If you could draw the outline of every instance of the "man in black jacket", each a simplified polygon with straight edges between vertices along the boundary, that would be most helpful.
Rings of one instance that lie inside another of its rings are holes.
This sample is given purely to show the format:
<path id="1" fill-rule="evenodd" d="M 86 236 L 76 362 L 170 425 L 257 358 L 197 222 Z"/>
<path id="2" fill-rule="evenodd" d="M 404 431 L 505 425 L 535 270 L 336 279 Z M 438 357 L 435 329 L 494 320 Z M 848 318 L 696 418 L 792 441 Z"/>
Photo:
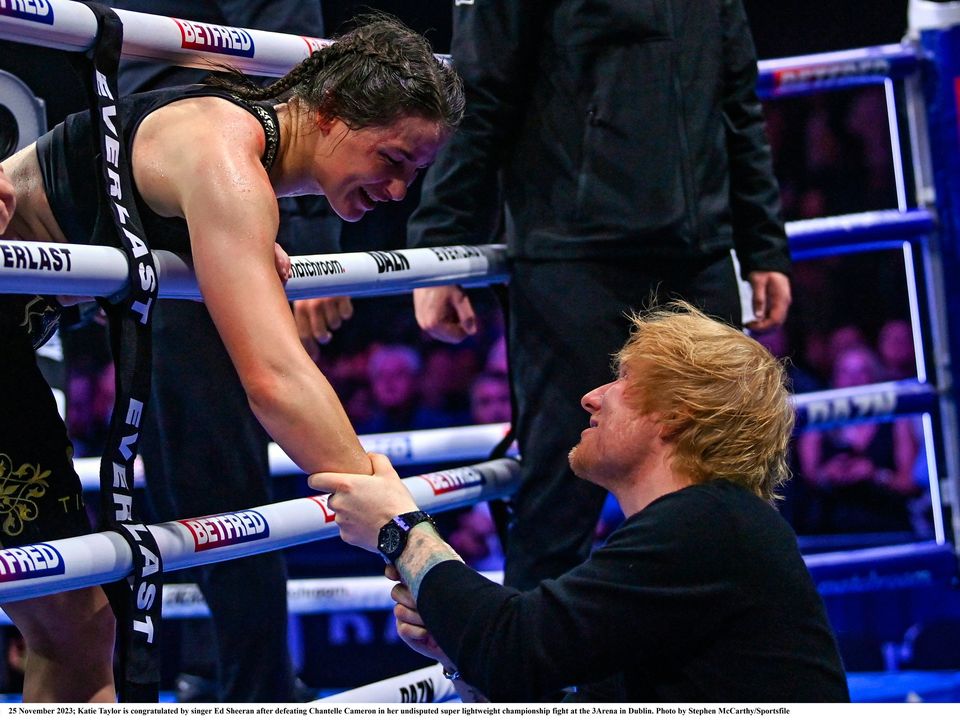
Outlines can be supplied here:
<path id="1" fill-rule="evenodd" d="M 562 458 L 578 435 L 576 398 L 606 380 L 609 356 L 623 344 L 629 328 L 624 312 L 648 305 L 652 298 L 683 297 L 715 316 L 740 324 L 743 314 L 731 250 L 736 250 L 741 272 L 753 290 L 751 329 L 763 330 L 783 322 L 790 303 L 789 258 L 759 101 L 755 95 L 756 57 L 741 0 L 669 0 L 639 3 L 625 0 L 524 0 L 456 1 L 452 55 L 466 88 L 467 113 L 461 128 L 425 177 L 421 205 L 409 224 L 409 243 L 415 246 L 491 243 L 500 226 L 513 262 L 509 296 L 510 369 L 517 399 L 515 427 L 525 463 L 506 544 L 506 583 L 523 590 L 574 567 L 588 555 L 605 490 L 573 479 Z M 476 331 L 476 318 L 467 296 L 456 286 L 416 290 L 414 296 L 418 322 L 435 337 L 455 343 Z"/>
<path id="2" fill-rule="evenodd" d="M 793 532 L 771 504 L 788 473 L 785 459 L 794 419 L 781 365 L 765 348 L 739 331 L 684 305 L 634 318 L 634 333 L 618 355 L 618 379 L 588 392 L 581 401 L 591 420 L 568 459 L 576 475 L 614 494 L 627 519 L 587 561 L 526 593 L 497 585 L 468 568 L 436 532 L 384 456 L 372 456 L 375 476 L 324 473 L 310 478 L 314 485 L 335 491 L 329 500 L 345 541 L 381 553 L 392 565 L 387 575 L 403 582 L 394 589 L 398 630 L 411 647 L 442 662 L 449 676 L 461 671 L 463 680 L 494 701 L 532 701 L 571 685 L 580 688 L 575 699 L 640 702 L 836 702 L 849 700 L 843 669 L 824 608 L 800 554 Z M 539 522 L 554 526 L 548 514 Z"/>

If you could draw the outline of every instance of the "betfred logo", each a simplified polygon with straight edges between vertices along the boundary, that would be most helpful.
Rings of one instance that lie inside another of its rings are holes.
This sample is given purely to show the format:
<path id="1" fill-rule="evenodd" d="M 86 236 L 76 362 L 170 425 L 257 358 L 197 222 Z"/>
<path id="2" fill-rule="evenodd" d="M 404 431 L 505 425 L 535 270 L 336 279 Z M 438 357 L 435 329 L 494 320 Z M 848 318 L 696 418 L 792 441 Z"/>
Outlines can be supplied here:
<path id="1" fill-rule="evenodd" d="M 330 44 L 329 41 L 312 37 L 300 36 L 307 46 L 309 54 L 323 49 L 326 45 Z"/>
<path id="2" fill-rule="evenodd" d="M 263 516 L 255 511 L 249 510 L 237 512 L 179 521 L 183 525 L 190 531 L 194 538 L 196 551 L 202 551 L 249 542 L 254 540 L 270 537 L 269 526 Z"/>
<path id="3" fill-rule="evenodd" d="M 55 548 L 47 544 L 36 544 L 0 550 L 0 582 L 11 582 L 21 580 L 66 574 L 63 558 Z"/>
<path id="4" fill-rule="evenodd" d="M 429 483 L 435 495 L 439 495 L 483 484 L 483 475 L 473 468 L 466 467 L 452 470 L 442 471 L 420 476 Z"/>
<path id="5" fill-rule="evenodd" d="M 255 52 L 254 42 L 251 35 L 246 31 L 241 29 L 173 18 L 180 30 L 182 39 L 182 48 L 228 55 L 252 58 Z"/>
<path id="6" fill-rule="evenodd" d="M 335 513 L 329 508 L 328 501 L 329 495 L 324 495 L 320 496 L 312 496 L 309 498 L 319 505 L 324 515 L 324 521 L 328 524 L 335 521 Z"/>
<path id="7" fill-rule="evenodd" d="M 408 435 L 396 435 L 388 434 L 379 437 L 375 436 L 367 436 L 364 440 L 364 449 L 368 452 L 372 452 L 387 455 L 394 462 L 401 460 L 413 460 L 413 449 L 411 439 Z"/>
<path id="8" fill-rule="evenodd" d="M 54 16 L 53 9 L 48 0 L 0 0 L 0 15 L 51 25 L 54 23 Z"/>

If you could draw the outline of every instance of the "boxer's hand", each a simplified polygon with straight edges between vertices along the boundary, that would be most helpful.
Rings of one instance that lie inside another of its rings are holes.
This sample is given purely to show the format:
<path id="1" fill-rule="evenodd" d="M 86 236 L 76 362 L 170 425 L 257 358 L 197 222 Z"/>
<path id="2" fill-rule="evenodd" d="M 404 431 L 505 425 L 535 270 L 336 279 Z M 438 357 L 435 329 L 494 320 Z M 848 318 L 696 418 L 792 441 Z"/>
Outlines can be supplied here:
<path id="1" fill-rule="evenodd" d="M 748 328 L 756 332 L 762 332 L 781 325 L 785 322 L 788 310 L 792 301 L 790 282 L 788 276 L 778 272 L 755 271 L 748 274 L 748 279 L 752 289 L 753 299 L 753 311 L 755 319 L 747 324 Z"/>
<path id="2" fill-rule="evenodd" d="M 289 255 L 283 249 L 278 243 L 274 243 L 274 256 L 275 268 L 282 283 L 285 284 L 291 278 L 292 267 Z"/>
<path id="3" fill-rule="evenodd" d="M 16 196 L 14 187 L 0 167 L 0 234 L 4 231 L 14 215 L 16 204 Z"/>

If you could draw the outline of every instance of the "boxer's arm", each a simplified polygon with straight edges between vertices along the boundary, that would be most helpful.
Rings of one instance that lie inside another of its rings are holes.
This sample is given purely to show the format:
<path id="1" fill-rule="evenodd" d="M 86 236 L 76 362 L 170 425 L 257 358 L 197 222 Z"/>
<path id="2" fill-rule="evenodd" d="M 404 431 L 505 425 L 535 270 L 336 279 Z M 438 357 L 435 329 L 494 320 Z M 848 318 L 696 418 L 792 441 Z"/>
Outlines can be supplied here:
<path id="1" fill-rule="evenodd" d="M 221 108 L 214 108 L 206 124 L 207 133 L 190 128 L 191 152 L 185 153 L 180 146 L 187 130 L 173 121 L 151 130 L 146 143 L 134 147 L 134 170 L 141 169 L 137 182 L 147 201 L 176 208 L 188 222 L 195 273 L 204 300 L 241 380 L 254 413 L 270 435 L 305 471 L 342 470 L 369 472 L 370 466 L 336 393 L 303 348 L 275 264 L 274 251 L 279 215 L 273 188 L 259 160 L 263 142 L 262 130 L 249 113 L 223 106 L 230 119 L 216 117 Z M 143 168 L 160 168 L 153 176 Z"/>

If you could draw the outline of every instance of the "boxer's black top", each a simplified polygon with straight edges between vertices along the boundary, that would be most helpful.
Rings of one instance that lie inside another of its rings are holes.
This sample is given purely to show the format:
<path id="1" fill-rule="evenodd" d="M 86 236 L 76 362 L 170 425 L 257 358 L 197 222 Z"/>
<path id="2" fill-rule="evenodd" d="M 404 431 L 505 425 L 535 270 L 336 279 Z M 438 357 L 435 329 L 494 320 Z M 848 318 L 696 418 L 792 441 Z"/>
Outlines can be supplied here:
<path id="1" fill-rule="evenodd" d="M 72 114 L 37 141 L 37 152 L 46 194 L 53 214 L 69 242 L 90 243 L 102 242 L 92 238 L 99 208 L 97 189 L 102 182 L 99 178 L 99 160 L 95 158 L 90 138 L 90 111 Z M 132 157 L 133 139 L 140 124 L 151 113 L 177 100 L 196 97 L 219 97 L 239 105 L 255 116 L 264 128 L 267 146 L 261 161 L 269 171 L 279 143 L 279 125 L 272 104 L 251 103 L 219 88 L 201 85 L 190 85 L 135 94 L 121 99 L 118 110 L 123 127 L 127 158 Z M 186 222 L 181 218 L 167 218 L 152 212 L 134 187 L 135 198 L 150 248 L 186 253 L 190 251 L 189 235 Z M 184 138 L 184 143 L 191 144 L 191 138 Z"/>

